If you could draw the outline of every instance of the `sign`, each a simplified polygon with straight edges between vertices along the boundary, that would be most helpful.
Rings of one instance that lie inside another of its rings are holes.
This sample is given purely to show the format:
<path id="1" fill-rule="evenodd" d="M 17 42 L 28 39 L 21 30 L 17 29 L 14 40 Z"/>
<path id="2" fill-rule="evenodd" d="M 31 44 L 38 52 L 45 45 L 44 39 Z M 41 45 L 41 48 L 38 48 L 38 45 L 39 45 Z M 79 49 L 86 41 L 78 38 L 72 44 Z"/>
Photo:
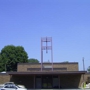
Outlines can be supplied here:
<path id="1" fill-rule="evenodd" d="M 52 68 L 52 66 L 51 65 L 47 66 L 48 65 L 42 67 L 45 68 Z"/>

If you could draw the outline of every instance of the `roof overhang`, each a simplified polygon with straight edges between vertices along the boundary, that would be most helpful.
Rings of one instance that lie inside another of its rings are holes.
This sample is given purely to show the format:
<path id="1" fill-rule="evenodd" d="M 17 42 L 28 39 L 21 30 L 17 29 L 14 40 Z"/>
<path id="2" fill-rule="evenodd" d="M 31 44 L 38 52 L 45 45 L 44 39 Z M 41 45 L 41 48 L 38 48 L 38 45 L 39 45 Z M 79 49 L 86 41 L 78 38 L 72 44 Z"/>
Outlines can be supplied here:
<path id="1" fill-rule="evenodd" d="M 32 72 L 8 72 L 9 75 L 62 75 L 66 74 L 71 75 L 69 74 L 73 75 L 80 74 L 78 75 L 83 74 L 87 73 L 87 71 L 61 71 L 63 72 L 55 71 L 45 71 L 47 72 L 43 71 L 39 71 L 35 72 L 36 71 Z"/>

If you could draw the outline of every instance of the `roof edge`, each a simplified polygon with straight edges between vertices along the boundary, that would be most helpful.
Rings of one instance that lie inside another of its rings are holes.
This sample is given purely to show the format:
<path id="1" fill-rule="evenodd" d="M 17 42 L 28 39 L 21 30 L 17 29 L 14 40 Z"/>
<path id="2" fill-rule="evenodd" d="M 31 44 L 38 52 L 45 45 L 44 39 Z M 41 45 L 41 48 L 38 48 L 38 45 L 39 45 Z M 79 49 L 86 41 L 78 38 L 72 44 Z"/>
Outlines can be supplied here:
<path id="1" fill-rule="evenodd" d="M 44 72 L 46 71 L 42 71 L 38 72 L 6 72 L 10 75 L 35 75 L 33 74 L 39 75 L 37 74 L 41 75 L 39 74 L 43 75 L 50 74 L 50 75 L 54 74 L 52 75 L 57 74 L 84 74 L 88 71 L 61 71 L 63 72 L 54 71 Z"/>
<path id="2" fill-rule="evenodd" d="M 53 64 L 78 64 L 78 62 L 54 62 Z M 31 65 L 37 64 L 38 65 L 42 63 L 18 63 L 18 65 L 24 65 L 33 64 Z M 47 62 L 43 63 L 44 64 L 51 64 L 53 63 L 45 63 Z"/>

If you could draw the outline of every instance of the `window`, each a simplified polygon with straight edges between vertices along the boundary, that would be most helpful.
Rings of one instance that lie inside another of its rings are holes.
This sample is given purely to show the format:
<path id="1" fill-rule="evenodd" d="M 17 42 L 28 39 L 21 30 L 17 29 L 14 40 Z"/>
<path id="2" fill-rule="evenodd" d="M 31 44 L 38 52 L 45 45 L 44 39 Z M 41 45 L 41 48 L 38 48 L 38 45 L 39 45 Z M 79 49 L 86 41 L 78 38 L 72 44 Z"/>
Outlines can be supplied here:
<path id="1" fill-rule="evenodd" d="M 3 88 L 10 88 L 17 89 L 17 87 L 13 85 L 7 85 Z"/>

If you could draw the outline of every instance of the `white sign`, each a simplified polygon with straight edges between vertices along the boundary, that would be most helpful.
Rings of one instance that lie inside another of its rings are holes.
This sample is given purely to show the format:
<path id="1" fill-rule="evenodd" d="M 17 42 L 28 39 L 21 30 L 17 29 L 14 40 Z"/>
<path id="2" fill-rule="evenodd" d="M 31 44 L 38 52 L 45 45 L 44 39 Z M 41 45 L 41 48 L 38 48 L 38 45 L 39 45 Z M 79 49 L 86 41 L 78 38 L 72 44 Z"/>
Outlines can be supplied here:
<path id="1" fill-rule="evenodd" d="M 52 68 L 52 66 L 46 66 L 48 65 L 44 66 L 42 67 L 44 68 Z"/>

